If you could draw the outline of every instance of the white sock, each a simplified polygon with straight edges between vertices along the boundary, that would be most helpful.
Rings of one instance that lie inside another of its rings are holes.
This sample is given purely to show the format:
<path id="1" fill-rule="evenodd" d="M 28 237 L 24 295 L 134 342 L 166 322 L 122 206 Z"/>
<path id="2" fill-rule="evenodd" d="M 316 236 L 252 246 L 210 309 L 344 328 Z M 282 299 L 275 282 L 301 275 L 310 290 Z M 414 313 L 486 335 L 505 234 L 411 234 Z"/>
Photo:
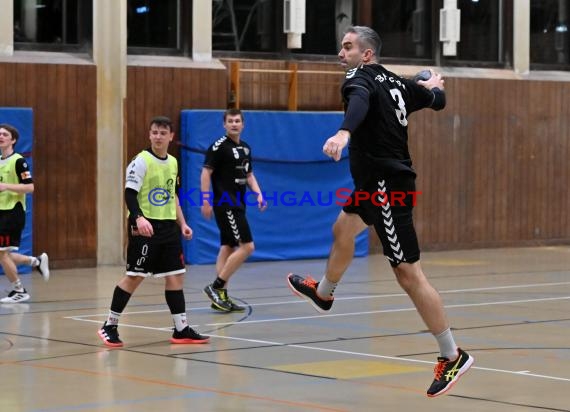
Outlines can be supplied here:
<path id="1" fill-rule="evenodd" d="M 14 290 L 18 292 L 23 292 L 24 290 L 23 286 L 20 279 L 18 278 L 17 280 L 11 283 Z"/>
<path id="2" fill-rule="evenodd" d="M 317 288 L 317 292 L 318 296 L 324 299 L 332 299 L 336 287 L 337 287 L 338 283 L 332 282 L 329 281 L 326 277 L 327 276 L 323 276 L 323 277 L 319 283 Z"/>
<path id="3" fill-rule="evenodd" d="M 181 331 L 188 326 L 186 314 L 184 311 L 183 313 L 177 314 L 173 314 L 172 316 L 175 326 L 176 330 L 180 332 Z"/>
<path id="4" fill-rule="evenodd" d="M 113 311 L 109 311 L 109 314 L 106 323 L 108 325 L 118 325 L 121 314 Z"/>
<path id="5" fill-rule="evenodd" d="M 440 350 L 441 357 L 444 357 L 450 360 L 454 360 L 457 358 L 458 354 L 457 346 L 455 342 L 452 334 L 450 328 L 448 328 L 443 332 L 437 335 L 434 335 L 438 343 Z"/>
<path id="6" fill-rule="evenodd" d="M 38 258 L 34 256 L 31 256 L 30 259 L 30 266 L 35 267 L 39 266 L 40 262 Z"/>

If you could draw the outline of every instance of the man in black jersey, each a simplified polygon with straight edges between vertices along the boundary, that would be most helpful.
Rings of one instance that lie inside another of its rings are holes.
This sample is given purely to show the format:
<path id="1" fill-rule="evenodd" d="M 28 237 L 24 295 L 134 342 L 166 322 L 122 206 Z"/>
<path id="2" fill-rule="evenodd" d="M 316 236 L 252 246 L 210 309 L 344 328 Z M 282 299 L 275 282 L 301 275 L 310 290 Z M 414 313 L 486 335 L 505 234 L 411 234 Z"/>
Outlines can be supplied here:
<path id="1" fill-rule="evenodd" d="M 201 208 L 204 217 L 210 219 L 213 213 L 220 232 L 220 247 L 216 262 L 216 280 L 204 288 L 204 292 L 212 302 L 211 307 L 221 312 L 244 312 L 246 307 L 238 305 L 227 294 L 227 284 L 230 278 L 254 251 L 254 242 L 246 216 L 246 204 L 254 201 L 262 212 L 267 206 L 252 168 L 251 147 L 240 138 L 244 127 L 243 113 L 237 109 L 228 109 L 223 116 L 225 135 L 214 142 L 208 149 L 201 175 L 201 191 L 204 197 Z M 210 182 L 213 189 L 213 198 L 204 195 L 209 194 Z M 252 191 L 247 191 L 248 186 Z"/>
<path id="2" fill-rule="evenodd" d="M 293 292 L 307 300 L 320 312 L 329 312 L 334 301 L 333 292 L 353 258 L 356 236 L 368 227 L 373 225 L 382 243 L 384 254 L 389 261 L 400 285 L 410 297 L 426 325 L 437 340 L 441 353 L 435 368 L 435 377 L 427 392 L 428 397 L 441 395 L 450 389 L 461 375 L 467 371 L 474 359 L 455 344 L 439 294 L 428 281 L 420 265 L 420 252 L 412 218 L 416 176 L 409 153 L 407 128 L 409 115 L 415 111 L 426 108 L 440 110 L 445 107 L 444 82 L 440 74 L 430 71 L 431 76 L 428 80 L 415 82 L 392 73 L 378 63 L 382 43 L 377 33 L 368 27 L 354 26 L 346 30 L 338 57 L 346 70 L 346 78 L 342 87 L 342 95 L 345 107 L 345 117 L 339 131 L 325 142 L 323 152 L 338 162 L 344 147 L 348 145 L 351 174 L 355 185 L 350 204 L 344 206 L 333 227 L 334 240 L 324 275 L 319 283 L 309 276 L 305 278 L 294 274 L 288 274 L 288 283 Z"/>

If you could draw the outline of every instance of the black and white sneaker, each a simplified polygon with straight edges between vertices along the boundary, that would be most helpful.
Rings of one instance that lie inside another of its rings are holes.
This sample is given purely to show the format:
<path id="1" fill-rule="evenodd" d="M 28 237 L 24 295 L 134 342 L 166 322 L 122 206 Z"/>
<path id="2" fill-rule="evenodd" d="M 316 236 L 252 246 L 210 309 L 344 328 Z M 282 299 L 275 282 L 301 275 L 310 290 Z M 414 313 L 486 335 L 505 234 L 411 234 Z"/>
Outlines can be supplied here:
<path id="1" fill-rule="evenodd" d="M 177 331 L 175 328 L 171 338 L 170 342 L 174 344 L 200 344 L 209 342 L 209 337 L 200 334 L 193 329 L 187 326 L 181 331 Z"/>
<path id="2" fill-rule="evenodd" d="M 13 290 L 8 294 L 8 296 L 1 299 L 0 300 L 1 303 L 18 303 L 26 301 L 30 299 L 30 296 L 24 288 L 23 291 L 19 291 Z"/>
<path id="3" fill-rule="evenodd" d="M 228 312 L 232 311 L 232 307 L 231 303 L 227 299 L 227 291 L 224 289 L 217 289 L 213 288 L 212 284 L 205 286 L 203 291 L 217 309 L 221 311 Z"/>
<path id="4" fill-rule="evenodd" d="M 107 347 L 123 347 L 123 342 L 119 338 L 118 329 L 118 325 L 107 325 L 106 321 L 103 326 L 98 331 L 98 335 Z"/>
<path id="5" fill-rule="evenodd" d="M 435 397 L 443 394 L 450 390 L 460 377 L 470 368 L 474 361 L 473 357 L 466 352 L 458 348 L 458 356 L 455 360 L 451 361 L 447 358 L 442 357 L 438 357 L 438 361 L 434 368 L 434 372 L 435 376 L 433 381 L 427 392 L 427 397 Z"/>
<path id="6" fill-rule="evenodd" d="M 49 263 L 49 259 L 48 254 L 44 252 L 37 257 L 39 264 L 36 268 L 42 276 L 43 280 L 47 282 L 48 281 L 50 276 Z"/>
<path id="7" fill-rule="evenodd" d="M 318 312 L 323 313 L 329 312 L 334 301 L 334 298 L 328 299 L 324 299 L 317 295 L 318 282 L 310 276 L 304 277 L 290 273 L 287 277 L 287 281 L 290 288 L 296 295 L 308 301 Z"/>

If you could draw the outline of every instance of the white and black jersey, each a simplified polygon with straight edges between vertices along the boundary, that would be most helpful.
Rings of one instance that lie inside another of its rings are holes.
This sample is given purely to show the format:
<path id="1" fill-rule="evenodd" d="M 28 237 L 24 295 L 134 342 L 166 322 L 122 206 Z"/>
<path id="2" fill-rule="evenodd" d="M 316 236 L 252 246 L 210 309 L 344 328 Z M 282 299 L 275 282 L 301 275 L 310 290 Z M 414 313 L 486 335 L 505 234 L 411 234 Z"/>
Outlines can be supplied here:
<path id="1" fill-rule="evenodd" d="M 245 195 L 247 188 L 247 177 L 252 171 L 251 150 L 248 144 L 242 140 L 237 144 L 227 136 L 223 136 L 212 144 L 207 151 L 204 164 L 204 167 L 214 170 L 211 177 L 214 196 L 214 207 L 245 209 Z"/>
<path id="2" fill-rule="evenodd" d="M 408 146 L 408 117 L 412 112 L 425 108 L 430 108 L 434 100 L 434 93 L 411 80 L 399 76 L 389 71 L 380 64 L 368 64 L 348 71 L 342 89 L 342 94 L 346 109 L 349 99 L 357 92 L 363 99 L 367 98 L 368 108 L 367 114 L 355 130 L 352 130 L 349 147 L 352 163 L 355 163 L 352 176 L 367 172 L 363 170 L 359 170 L 361 165 L 369 174 L 371 166 L 382 174 L 390 174 L 400 171 L 408 171 L 413 173 Z"/>

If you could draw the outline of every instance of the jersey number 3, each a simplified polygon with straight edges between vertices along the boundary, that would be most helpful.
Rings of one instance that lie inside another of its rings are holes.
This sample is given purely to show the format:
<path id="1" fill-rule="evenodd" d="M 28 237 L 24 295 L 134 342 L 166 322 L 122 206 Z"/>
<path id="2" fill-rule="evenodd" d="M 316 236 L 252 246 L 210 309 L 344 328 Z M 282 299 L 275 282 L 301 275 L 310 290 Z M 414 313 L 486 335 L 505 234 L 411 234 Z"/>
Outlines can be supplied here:
<path id="1" fill-rule="evenodd" d="M 400 90 L 395 88 L 390 90 L 391 96 L 398 106 L 398 107 L 395 111 L 398 120 L 401 125 L 405 127 L 408 123 L 407 118 L 407 113 L 404 100 Z"/>

